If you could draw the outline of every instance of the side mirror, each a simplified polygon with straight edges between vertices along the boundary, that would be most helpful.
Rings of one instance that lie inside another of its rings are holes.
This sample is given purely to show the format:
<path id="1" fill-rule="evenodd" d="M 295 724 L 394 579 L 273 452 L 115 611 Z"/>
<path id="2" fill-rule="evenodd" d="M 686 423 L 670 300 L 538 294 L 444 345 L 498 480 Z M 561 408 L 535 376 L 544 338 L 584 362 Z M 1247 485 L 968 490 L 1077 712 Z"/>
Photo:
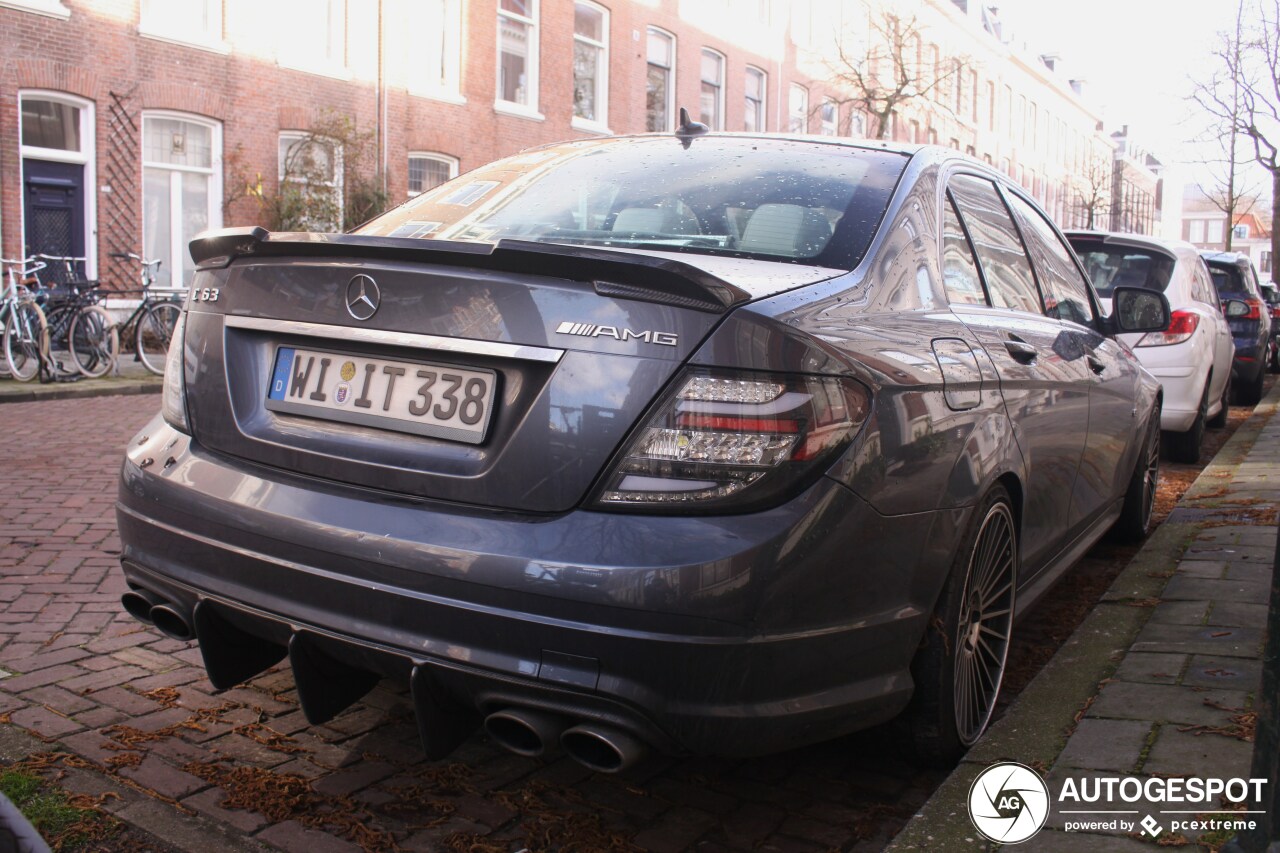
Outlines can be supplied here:
<path id="1" fill-rule="evenodd" d="M 1160 292 L 1137 287 L 1117 286 L 1112 293 L 1112 318 L 1117 333 L 1137 333 L 1160 332 L 1167 330 L 1171 319 L 1171 311 L 1167 298 Z"/>
<path id="2" fill-rule="evenodd" d="M 1223 309 L 1224 315 L 1228 318 L 1236 318 L 1243 317 L 1249 314 L 1251 309 L 1247 303 L 1240 300 L 1230 299 L 1225 302 Z"/>

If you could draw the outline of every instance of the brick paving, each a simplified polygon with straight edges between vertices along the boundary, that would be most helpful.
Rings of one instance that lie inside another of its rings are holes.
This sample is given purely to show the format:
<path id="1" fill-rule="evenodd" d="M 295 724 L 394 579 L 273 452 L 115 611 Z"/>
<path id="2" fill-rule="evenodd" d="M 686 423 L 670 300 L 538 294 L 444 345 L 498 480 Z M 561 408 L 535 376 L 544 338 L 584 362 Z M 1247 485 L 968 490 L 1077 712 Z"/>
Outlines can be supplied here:
<path id="1" fill-rule="evenodd" d="M 325 726 L 310 726 L 303 720 L 288 669 L 269 671 L 241 688 L 216 693 L 205 677 L 195 645 L 170 640 L 124 614 L 118 600 L 125 587 L 119 568 L 113 506 L 121 448 L 156 408 L 156 398 L 116 396 L 0 405 L 0 671 L 0 736 L 20 729 L 89 764 L 67 776 L 67 784 L 97 793 L 108 783 L 147 795 L 114 808 L 124 819 L 142 821 L 173 844 L 192 850 L 267 848 L 316 853 L 379 849 L 505 851 L 554 848 L 575 841 L 582 850 L 820 851 L 881 849 L 898 824 L 923 803 L 943 774 L 922 771 L 903 760 L 884 732 L 871 732 L 789 753 L 750 761 L 651 759 L 618 778 L 593 774 L 566 758 L 541 762 L 512 756 L 477 734 L 444 763 L 423 760 L 406 689 L 386 683 Z M 1174 652 L 1206 664 L 1219 650 L 1188 645 Z M 1220 577 L 1225 593 L 1254 580 L 1229 574 Z"/>

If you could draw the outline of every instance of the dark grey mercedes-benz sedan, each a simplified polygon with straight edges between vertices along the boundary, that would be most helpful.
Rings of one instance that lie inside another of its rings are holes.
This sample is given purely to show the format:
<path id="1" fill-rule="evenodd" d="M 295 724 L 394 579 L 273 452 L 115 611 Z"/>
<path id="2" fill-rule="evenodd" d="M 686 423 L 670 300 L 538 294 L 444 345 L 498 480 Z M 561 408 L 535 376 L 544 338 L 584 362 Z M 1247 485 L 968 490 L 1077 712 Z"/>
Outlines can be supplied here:
<path id="1" fill-rule="evenodd" d="M 588 140 L 535 149 L 470 172 L 346 234 L 283 234 L 243 228 L 200 236 L 190 248 L 198 267 L 169 359 L 162 409 L 127 448 L 118 500 L 128 611 L 171 636 L 198 640 L 212 684 L 225 689 L 288 657 L 307 718 L 324 722 L 388 676 L 410 683 L 427 755 L 442 757 L 481 725 L 503 746 L 530 756 L 561 748 L 596 770 L 619 771 L 649 750 L 750 756 L 832 737 L 900 715 L 922 756 L 948 759 L 980 737 L 996 702 L 1012 625 L 1109 527 L 1135 538 L 1147 533 L 1158 469 L 1160 388 L 1115 336 L 1167 325 L 1168 306 L 1159 293 L 1118 287 L 1107 317 L 1055 225 L 1007 178 L 950 150 L 814 139 L 705 134 L 692 127 L 678 134 Z"/>

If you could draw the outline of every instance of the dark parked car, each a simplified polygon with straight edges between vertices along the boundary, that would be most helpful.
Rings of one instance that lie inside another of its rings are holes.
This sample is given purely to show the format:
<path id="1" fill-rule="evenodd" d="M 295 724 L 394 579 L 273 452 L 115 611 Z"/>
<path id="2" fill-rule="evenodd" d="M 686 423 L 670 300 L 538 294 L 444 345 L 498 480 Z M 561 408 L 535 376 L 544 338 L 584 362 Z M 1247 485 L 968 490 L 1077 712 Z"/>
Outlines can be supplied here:
<path id="1" fill-rule="evenodd" d="M 1215 287 L 1225 306 L 1230 299 L 1245 303 L 1247 310 L 1227 310 L 1226 315 L 1235 345 L 1235 353 L 1232 364 L 1232 386 L 1236 403 L 1255 406 L 1261 399 L 1267 365 L 1272 361 L 1272 322 L 1269 307 L 1263 296 L 1260 285 L 1252 263 L 1247 255 L 1233 252 L 1201 252 L 1207 265 Z"/>
<path id="2" fill-rule="evenodd" d="M 1268 368 L 1274 373 L 1280 372 L 1280 290 L 1272 282 L 1261 282 L 1261 289 L 1263 298 L 1268 307 L 1268 312 L 1271 319 L 1271 354 Z"/>
<path id="3" fill-rule="evenodd" d="M 346 234 L 277 234 L 240 228 L 200 237 L 190 247 L 198 268 L 170 357 L 162 410 L 130 443 L 117 504 L 129 611 L 173 637 L 198 638 L 212 684 L 228 688 L 288 656 L 308 720 L 327 721 L 387 675 L 410 684 L 428 757 L 444 756 L 481 723 L 498 743 L 527 756 L 561 748 L 592 769 L 618 771 L 647 751 L 756 755 L 833 737 L 904 713 L 922 754 L 950 758 L 983 734 L 999 691 L 1012 624 L 1110 527 L 1140 538 L 1149 526 L 1159 456 L 1160 388 L 1114 335 L 1164 328 L 1169 308 L 1161 293 L 1117 287 L 1113 317 L 1103 316 L 1076 260 L 1051 222 L 1007 177 L 949 150 L 758 136 L 706 135 L 691 126 L 678 134 L 588 140 L 530 150 L 459 177 Z"/>

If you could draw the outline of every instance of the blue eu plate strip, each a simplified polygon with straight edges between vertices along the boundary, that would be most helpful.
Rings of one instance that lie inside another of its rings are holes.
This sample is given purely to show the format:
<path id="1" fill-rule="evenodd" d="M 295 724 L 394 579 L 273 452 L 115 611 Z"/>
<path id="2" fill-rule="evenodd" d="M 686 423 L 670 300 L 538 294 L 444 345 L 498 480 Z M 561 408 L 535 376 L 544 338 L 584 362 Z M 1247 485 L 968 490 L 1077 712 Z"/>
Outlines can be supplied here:
<path id="1" fill-rule="evenodd" d="M 293 362 L 294 349 L 290 347 L 282 347 L 277 350 L 277 357 L 268 397 L 275 400 L 281 400 L 285 399 L 290 378 L 290 372 Z"/>

